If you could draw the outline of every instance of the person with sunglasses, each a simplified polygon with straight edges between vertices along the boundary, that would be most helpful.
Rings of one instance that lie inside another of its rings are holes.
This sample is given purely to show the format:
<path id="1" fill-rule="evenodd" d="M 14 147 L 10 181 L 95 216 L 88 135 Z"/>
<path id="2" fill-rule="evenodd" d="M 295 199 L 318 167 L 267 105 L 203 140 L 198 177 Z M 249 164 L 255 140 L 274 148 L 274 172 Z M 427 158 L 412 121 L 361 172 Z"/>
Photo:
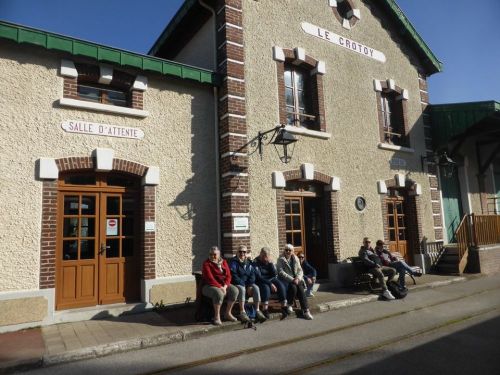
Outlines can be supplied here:
<path id="1" fill-rule="evenodd" d="M 263 313 L 261 312 L 259 307 L 260 303 L 260 290 L 256 283 L 256 271 L 251 261 L 247 256 L 247 250 L 246 246 L 241 245 L 238 249 L 237 255 L 231 259 L 229 267 L 231 271 L 233 285 L 237 287 L 239 291 L 238 300 L 240 311 L 239 319 L 242 323 L 246 323 L 250 321 L 250 319 L 245 311 L 244 307 L 247 295 L 252 296 L 255 309 L 256 317 L 259 322 L 263 322 L 267 319 Z"/>
<path id="2" fill-rule="evenodd" d="M 282 256 L 277 260 L 277 269 L 279 278 L 284 284 L 287 291 L 287 304 L 288 302 L 287 312 L 292 314 L 293 310 L 292 306 L 296 297 L 299 299 L 299 303 L 303 313 L 303 317 L 308 320 L 312 320 L 313 317 L 309 310 L 307 299 L 304 288 L 303 277 L 303 271 L 301 267 L 300 262 L 296 255 L 292 252 L 294 251 L 293 245 L 287 244 L 284 249 Z"/>
<path id="3" fill-rule="evenodd" d="M 298 252 L 298 256 L 304 275 L 304 281 L 306 288 L 306 297 L 314 297 L 312 290 L 316 281 L 317 273 L 316 269 L 306 260 L 303 252 Z"/>
<path id="4" fill-rule="evenodd" d="M 210 250 L 208 259 L 204 261 L 202 268 L 202 281 L 203 285 L 202 290 L 202 294 L 212 300 L 214 311 L 214 316 L 213 323 L 216 325 L 222 325 L 220 313 L 221 308 L 224 298 L 226 298 L 227 302 L 225 314 L 225 320 L 230 321 L 238 321 L 232 314 L 231 311 L 237 298 L 239 291 L 231 282 L 232 278 L 230 269 L 225 259 L 220 256 L 220 252 L 217 246 L 213 246 Z"/>
<path id="5" fill-rule="evenodd" d="M 382 295 L 385 299 L 390 300 L 396 299 L 388 289 L 384 276 L 388 275 L 388 280 L 392 280 L 396 274 L 396 270 L 391 267 L 384 266 L 372 247 L 371 246 L 371 241 L 367 236 L 363 240 L 363 244 L 360 248 L 358 254 L 362 261 L 364 265 L 368 268 L 368 272 L 369 272 L 377 279 L 379 283 L 382 287 Z"/>

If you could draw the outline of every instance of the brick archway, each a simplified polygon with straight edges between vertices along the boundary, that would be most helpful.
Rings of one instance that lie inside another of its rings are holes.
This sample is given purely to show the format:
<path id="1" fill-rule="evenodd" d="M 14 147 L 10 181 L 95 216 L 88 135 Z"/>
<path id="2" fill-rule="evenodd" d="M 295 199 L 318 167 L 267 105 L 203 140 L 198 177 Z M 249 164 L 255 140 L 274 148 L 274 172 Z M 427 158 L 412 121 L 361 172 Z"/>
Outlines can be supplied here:
<path id="1" fill-rule="evenodd" d="M 340 259 L 339 236 L 338 223 L 339 225 L 338 202 L 338 192 L 328 188 L 331 184 L 334 177 L 314 170 L 313 180 L 303 180 L 303 171 L 298 169 L 283 172 L 284 180 L 288 182 L 300 180 L 323 185 L 325 189 L 323 196 L 326 209 L 325 222 L 326 244 L 328 263 L 339 263 Z M 286 243 L 285 200 L 285 193 L 284 189 L 276 189 L 277 211 L 278 229 L 279 249 L 283 249 Z"/>
<path id="2" fill-rule="evenodd" d="M 43 180 L 42 195 L 41 241 L 40 254 L 40 265 L 39 288 L 44 289 L 55 288 L 56 262 L 57 204 L 58 179 Z M 155 232 L 145 232 L 142 224 L 140 250 L 141 254 L 140 277 L 144 280 L 155 279 Z M 87 170 L 96 170 L 96 160 L 92 157 L 69 157 L 54 160 L 59 172 L 75 172 Z M 155 185 L 142 185 L 140 193 L 140 202 L 141 222 L 150 221 L 155 221 Z M 138 178 L 144 177 L 148 171 L 147 166 L 131 161 L 114 158 L 111 172 L 122 172 Z"/>

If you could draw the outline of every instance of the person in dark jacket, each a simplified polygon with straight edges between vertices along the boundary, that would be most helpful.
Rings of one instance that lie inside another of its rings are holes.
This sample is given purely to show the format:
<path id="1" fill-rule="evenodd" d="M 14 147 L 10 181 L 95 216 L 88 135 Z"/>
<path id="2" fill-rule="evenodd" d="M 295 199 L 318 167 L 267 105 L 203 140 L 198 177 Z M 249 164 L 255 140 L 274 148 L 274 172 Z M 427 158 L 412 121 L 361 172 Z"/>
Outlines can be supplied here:
<path id="1" fill-rule="evenodd" d="M 382 296 L 389 300 L 394 300 L 395 298 L 392 294 L 388 289 L 385 280 L 384 275 L 387 275 L 389 280 L 393 279 L 397 271 L 394 268 L 383 266 L 381 261 L 371 246 L 371 240 L 366 236 L 363 240 L 363 244 L 360 249 L 358 254 L 370 273 L 372 273 L 374 277 L 378 279 L 379 283 L 382 287 L 383 291 Z"/>
<path id="2" fill-rule="evenodd" d="M 316 279 L 317 275 L 317 271 L 305 258 L 305 254 L 299 251 L 298 255 L 304 275 L 303 278 L 305 283 L 306 289 L 306 297 L 313 297 L 314 295 L 312 292 Z"/>
<path id="3" fill-rule="evenodd" d="M 210 250 L 208 259 L 203 263 L 202 270 L 202 283 L 203 281 L 202 293 L 204 296 L 209 297 L 212 301 L 214 309 L 214 318 L 213 322 L 216 326 L 221 324 L 220 310 L 224 298 L 227 298 L 227 303 L 225 315 L 225 319 L 229 321 L 236 321 L 237 319 L 233 316 L 231 312 L 238 295 L 238 290 L 235 286 L 231 284 L 231 274 L 227 261 L 220 257 L 220 252 L 217 246 L 213 246 Z"/>
<path id="4" fill-rule="evenodd" d="M 256 282 L 260 290 L 262 303 L 262 311 L 265 317 L 269 320 L 269 314 L 268 309 L 270 294 L 273 293 L 277 293 L 279 301 L 280 301 L 283 313 L 287 316 L 287 304 L 285 287 L 278 278 L 277 271 L 275 264 L 270 261 L 270 249 L 267 247 L 263 247 L 260 252 L 259 256 L 253 262 L 256 272 Z"/>
<path id="5" fill-rule="evenodd" d="M 261 322 L 265 321 L 266 319 L 265 315 L 261 312 L 259 307 L 260 303 L 260 290 L 256 283 L 256 272 L 251 260 L 247 258 L 247 250 L 246 246 L 241 245 L 236 256 L 230 261 L 230 267 L 232 278 L 232 284 L 236 286 L 239 290 L 238 301 L 240 309 L 240 316 L 239 314 L 240 321 L 245 323 L 251 321 L 245 311 L 244 307 L 247 295 L 252 296 L 256 312 L 256 318 Z"/>

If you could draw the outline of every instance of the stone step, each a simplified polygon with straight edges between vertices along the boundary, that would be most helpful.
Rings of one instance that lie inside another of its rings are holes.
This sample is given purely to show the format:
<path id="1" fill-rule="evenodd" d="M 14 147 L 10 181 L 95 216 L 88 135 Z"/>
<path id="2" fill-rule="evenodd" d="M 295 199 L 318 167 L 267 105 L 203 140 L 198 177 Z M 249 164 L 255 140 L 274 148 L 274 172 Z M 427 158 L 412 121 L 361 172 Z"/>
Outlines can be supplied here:
<path id="1" fill-rule="evenodd" d="M 457 274 L 459 273 L 458 264 L 450 264 L 446 263 L 442 264 L 441 263 L 436 266 L 436 271 L 441 274 Z"/>

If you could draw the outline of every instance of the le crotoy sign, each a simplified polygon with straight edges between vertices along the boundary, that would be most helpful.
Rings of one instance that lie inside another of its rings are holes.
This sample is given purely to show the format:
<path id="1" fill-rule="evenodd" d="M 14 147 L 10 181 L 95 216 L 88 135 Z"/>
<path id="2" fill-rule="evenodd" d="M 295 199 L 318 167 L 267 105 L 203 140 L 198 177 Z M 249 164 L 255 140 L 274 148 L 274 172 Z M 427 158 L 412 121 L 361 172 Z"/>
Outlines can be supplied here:
<path id="1" fill-rule="evenodd" d="M 61 125 L 62 129 L 67 132 L 74 133 L 103 136 L 136 139 L 144 139 L 144 133 L 141 129 L 114 125 L 96 123 L 76 120 L 70 120 L 68 121 L 64 121 Z"/>
<path id="2" fill-rule="evenodd" d="M 304 32 L 308 34 L 331 43 L 337 45 L 364 56 L 378 61 L 384 63 L 386 62 L 386 56 L 381 52 L 363 44 L 344 37 L 322 28 L 306 22 L 302 22 L 301 26 Z"/>

